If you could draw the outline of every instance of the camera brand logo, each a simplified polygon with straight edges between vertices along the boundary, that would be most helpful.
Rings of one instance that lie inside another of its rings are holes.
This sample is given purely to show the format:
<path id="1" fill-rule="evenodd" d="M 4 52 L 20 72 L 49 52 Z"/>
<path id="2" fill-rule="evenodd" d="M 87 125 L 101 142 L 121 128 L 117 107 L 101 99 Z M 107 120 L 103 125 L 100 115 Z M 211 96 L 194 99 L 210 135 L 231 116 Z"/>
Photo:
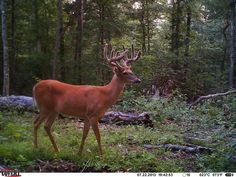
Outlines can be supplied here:
<path id="1" fill-rule="evenodd" d="M 1 167 L 0 165 L 0 172 L 3 177 L 20 177 L 21 176 L 19 172 L 19 171 L 7 168 Z"/>

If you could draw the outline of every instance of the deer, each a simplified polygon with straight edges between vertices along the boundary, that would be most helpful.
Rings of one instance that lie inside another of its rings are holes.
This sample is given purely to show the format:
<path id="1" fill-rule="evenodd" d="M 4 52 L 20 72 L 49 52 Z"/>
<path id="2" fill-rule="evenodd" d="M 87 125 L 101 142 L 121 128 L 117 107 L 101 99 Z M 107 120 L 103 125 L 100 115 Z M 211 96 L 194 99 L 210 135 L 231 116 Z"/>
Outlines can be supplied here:
<path id="1" fill-rule="evenodd" d="M 124 48 L 123 46 L 123 51 L 119 52 L 115 49 L 108 46 L 108 44 L 105 44 L 103 51 L 104 58 L 106 59 L 113 72 L 112 80 L 106 85 L 102 86 L 84 85 L 73 85 L 54 80 L 40 80 L 33 88 L 33 99 L 37 106 L 39 113 L 36 117 L 33 123 L 34 129 L 34 147 L 38 148 L 38 137 L 37 133 L 41 123 L 44 122 L 44 128 L 54 148 L 55 152 L 59 151 L 58 147 L 52 134 L 51 127 L 59 114 L 83 118 L 84 124 L 82 138 L 79 150 L 79 154 L 82 153 L 85 141 L 91 126 L 95 135 L 98 146 L 98 152 L 101 157 L 103 154 L 101 143 L 100 133 L 98 128 L 99 122 L 102 118 L 107 110 L 116 102 L 123 91 L 126 84 L 131 83 L 140 83 L 141 81 L 133 72 L 131 69 L 131 64 L 138 60 L 141 55 L 140 51 L 135 51 L 132 44 L 130 55 L 128 55 L 130 49 Z"/>

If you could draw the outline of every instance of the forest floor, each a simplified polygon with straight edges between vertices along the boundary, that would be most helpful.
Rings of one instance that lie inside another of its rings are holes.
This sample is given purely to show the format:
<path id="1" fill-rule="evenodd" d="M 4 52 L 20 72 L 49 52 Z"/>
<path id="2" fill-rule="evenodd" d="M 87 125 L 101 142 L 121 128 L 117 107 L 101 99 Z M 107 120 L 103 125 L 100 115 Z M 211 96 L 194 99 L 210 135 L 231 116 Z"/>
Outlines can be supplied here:
<path id="1" fill-rule="evenodd" d="M 100 124 L 100 128 L 104 153 L 103 158 L 98 155 L 96 140 L 92 130 L 89 132 L 82 155 L 78 155 L 78 150 L 80 145 L 82 134 L 83 123 L 73 119 L 58 119 L 53 127 L 55 138 L 60 150 L 60 153 L 55 153 L 47 135 L 42 125 L 39 130 L 39 148 L 35 149 L 33 146 L 33 122 L 35 114 L 31 113 L 5 112 L 0 112 L 0 166 L 4 166 L 22 171 L 30 172 L 49 171 L 100 172 L 137 172 L 141 171 L 150 172 L 177 172 L 230 171 L 236 171 L 236 168 L 230 158 L 230 152 L 227 143 L 232 141 L 231 137 L 227 135 L 228 139 L 220 132 L 230 128 L 228 127 L 224 130 L 219 122 L 213 126 L 206 126 L 206 122 L 202 120 L 191 119 L 190 124 L 186 124 L 186 120 L 182 121 L 178 121 L 168 118 L 157 122 L 154 128 L 133 125 L 123 126 Z M 166 144 L 168 143 L 182 145 L 189 143 L 215 149 L 214 153 L 188 153 L 181 151 L 173 151 L 162 148 L 149 150 L 144 147 L 145 144 Z"/>

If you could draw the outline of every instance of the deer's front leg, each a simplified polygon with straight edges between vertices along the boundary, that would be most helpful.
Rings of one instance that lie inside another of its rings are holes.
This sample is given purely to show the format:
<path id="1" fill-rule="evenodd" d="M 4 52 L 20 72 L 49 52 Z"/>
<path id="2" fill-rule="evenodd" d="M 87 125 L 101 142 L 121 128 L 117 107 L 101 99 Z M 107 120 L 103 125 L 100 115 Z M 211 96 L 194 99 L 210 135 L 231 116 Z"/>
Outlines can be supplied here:
<path id="1" fill-rule="evenodd" d="M 103 154 L 101 145 L 101 141 L 100 134 L 98 126 L 98 119 L 94 118 L 93 120 L 92 118 L 91 125 L 92 123 L 92 128 L 96 137 L 96 138 L 98 145 L 98 150 L 101 157 Z"/>
<path id="2" fill-rule="evenodd" d="M 90 128 L 90 123 L 89 119 L 85 119 L 84 122 L 83 135 L 80 147 L 79 152 L 79 154 L 81 154 L 83 150 L 84 144 Z"/>

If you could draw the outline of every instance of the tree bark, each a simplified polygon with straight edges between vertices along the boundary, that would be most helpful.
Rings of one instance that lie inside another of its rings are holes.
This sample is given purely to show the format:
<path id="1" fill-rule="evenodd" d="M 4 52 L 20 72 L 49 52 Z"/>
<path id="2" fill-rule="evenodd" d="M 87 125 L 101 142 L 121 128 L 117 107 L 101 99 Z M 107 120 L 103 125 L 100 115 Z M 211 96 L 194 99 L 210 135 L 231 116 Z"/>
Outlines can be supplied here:
<path id="1" fill-rule="evenodd" d="M 38 6 L 38 0 L 34 0 L 33 2 L 34 2 L 33 8 L 34 20 L 34 26 L 33 30 L 34 28 L 35 42 L 36 42 L 35 49 L 36 52 L 41 52 L 42 48 L 41 43 L 39 29 L 39 21 Z"/>
<path id="2" fill-rule="evenodd" d="M 100 122 L 102 123 L 106 123 L 120 125 L 145 125 L 147 127 L 153 127 L 153 123 L 151 119 L 150 120 L 150 115 L 146 112 L 139 114 L 131 113 L 127 113 L 119 112 L 109 111 L 111 112 L 106 112 L 104 116 L 101 120 Z"/>
<path id="3" fill-rule="evenodd" d="M 105 9 L 104 4 L 102 1 L 100 4 L 99 2 L 99 13 L 100 27 L 99 31 L 100 33 L 99 37 L 100 43 L 101 47 L 102 46 L 104 45 L 104 41 L 105 37 L 104 38 L 105 33 L 104 28 L 105 12 L 104 13 Z M 101 54 L 102 56 L 102 53 Z"/>
<path id="4" fill-rule="evenodd" d="M 230 42 L 230 58 L 229 75 L 229 87 L 232 88 L 234 87 L 234 63 L 236 59 L 236 28 L 235 24 L 236 26 L 235 17 L 236 17 L 235 14 L 235 3 L 233 0 L 230 5 L 231 11 L 231 18 L 230 27 L 231 25 L 230 32 L 230 37 L 231 35 Z"/>
<path id="5" fill-rule="evenodd" d="M 55 44 L 54 53 L 53 62 L 52 77 L 53 79 L 57 79 L 59 71 L 58 70 L 58 65 L 60 60 L 61 62 L 61 48 L 62 32 L 62 0 L 58 0 L 57 3 L 57 18 L 56 35 Z"/>
<path id="6" fill-rule="evenodd" d="M 6 2 L 5 0 L 1 0 L 1 10 L 2 28 L 2 36 L 3 54 L 3 93 L 2 91 L 3 96 L 8 96 L 9 94 L 10 83 L 9 72 L 9 57 L 8 52 L 7 35 L 7 31 L 6 14 Z"/>
<path id="7" fill-rule="evenodd" d="M 145 0 L 146 14 L 147 30 L 146 28 L 147 34 L 146 33 L 147 37 L 147 52 L 150 52 L 150 48 L 151 36 L 150 31 L 151 27 L 150 14 L 150 9 L 148 1 L 149 2 L 148 0 Z"/>
<path id="8" fill-rule="evenodd" d="M 63 81 L 65 81 L 66 77 L 66 70 L 65 66 L 64 51 L 64 36 L 65 35 L 61 34 L 61 40 L 60 55 L 60 79 Z"/>
<path id="9" fill-rule="evenodd" d="M 142 8 L 140 14 L 141 12 L 140 17 L 140 21 L 142 33 L 142 52 L 145 53 L 146 53 L 146 32 L 145 17 L 145 4 L 144 0 L 142 2 Z"/>
<path id="10" fill-rule="evenodd" d="M 224 73 L 225 67 L 225 63 L 227 56 L 228 47 L 228 43 L 227 32 L 226 34 L 228 27 L 229 29 L 230 24 L 228 19 L 225 19 L 225 23 L 222 31 L 224 39 L 224 49 L 223 56 L 221 64 L 221 71 L 223 75 Z"/>
<path id="11" fill-rule="evenodd" d="M 77 83 L 81 83 L 81 68 L 82 50 L 82 45 L 83 39 L 82 41 L 83 33 L 83 28 L 84 22 L 83 24 L 84 4 L 84 0 L 76 0 L 76 4 L 78 11 L 77 19 L 76 36 L 75 52 L 74 61 L 75 62 L 74 67 L 75 65 L 74 70 L 75 82 Z"/>
<path id="12" fill-rule="evenodd" d="M 175 45 L 174 43 L 175 48 L 174 50 L 176 55 L 179 56 L 179 49 L 180 45 L 179 47 L 180 39 L 180 30 L 181 16 L 181 12 L 180 1 L 182 0 L 177 0 L 177 4 L 176 9 L 177 7 L 176 12 L 176 20 L 175 35 Z"/>
<path id="13" fill-rule="evenodd" d="M 170 46 L 170 51 L 173 52 L 175 47 L 174 46 L 175 41 L 174 43 L 175 37 L 175 26 L 176 22 L 175 17 L 175 4 L 174 0 L 171 0 L 172 7 L 171 18 L 171 40 L 170 44 L 171 48 Z"/>
<path id="14" fill-rule="evenodd" d="M 182 8 L 180 4 L 181 0 L 177 0 L 176 2 L 173 0 L 172 1 L 172 23 L 171 27 L 172 31 L 171 42 L 171 51 L 175 53 L 177 57 L 178 56 L 179 56 L 180 39 L 180 28 L 181 22 Z"/>
<path id="15" fill-rule="evenodd" d="M 190 7 L 187 7 L 187 16 L 186 31 L 185 46 L 185 54 L 184 52 L 185 57 L 189 57 L 190 38 L 191 28 L 191 20 L 192 16 L 191 9 Z"/>
<path id="16" fill-rule="evenodd" d="M 98 24 L 98 29 L 96 49 L 96 62 L 99 63 L 100 63 L 102 57 L 103 58 L 103 50 L 104 42 L 105 42 L 109 44 L 110 43 L 110 39 L 106 39 L 105 36 L 105 30 L 104 26 L 105 18 L 105 6 L 104 1 L 101 1 L 97 0 L 96 2 L 98 9 L 98 19 L 97 19 L 99 23 Z M 107 73 L 105 73 L 104 69 L 100 68 L 102 67 L 97 67 L 96 69 L 96 73 L 102 78 L 102 82 L 105 83 L 106 83 L 107 79 L 107 75 L 108 76 L 110 75 Z M 103 60 L 102 60 L 102 62 L 106 62 Z"/>
<path id="17" fill-rule="evenodd" d="M 15 81 L 16 81 L 17 77 L 17 62 L 16 55 L 15 38 L 15 0 L 11 0 L 11 35 L 10 33 L 11 38 L 11 42 L 10 47 L 11 47 L 10 56 L 10 62 L 9 66 L 10 72 L 10 81 L 11 83 Z M 14 85 L 16 84 L 12 84 L 10 90 L 13 90 L 14 91 L 16 86 Z"/>

